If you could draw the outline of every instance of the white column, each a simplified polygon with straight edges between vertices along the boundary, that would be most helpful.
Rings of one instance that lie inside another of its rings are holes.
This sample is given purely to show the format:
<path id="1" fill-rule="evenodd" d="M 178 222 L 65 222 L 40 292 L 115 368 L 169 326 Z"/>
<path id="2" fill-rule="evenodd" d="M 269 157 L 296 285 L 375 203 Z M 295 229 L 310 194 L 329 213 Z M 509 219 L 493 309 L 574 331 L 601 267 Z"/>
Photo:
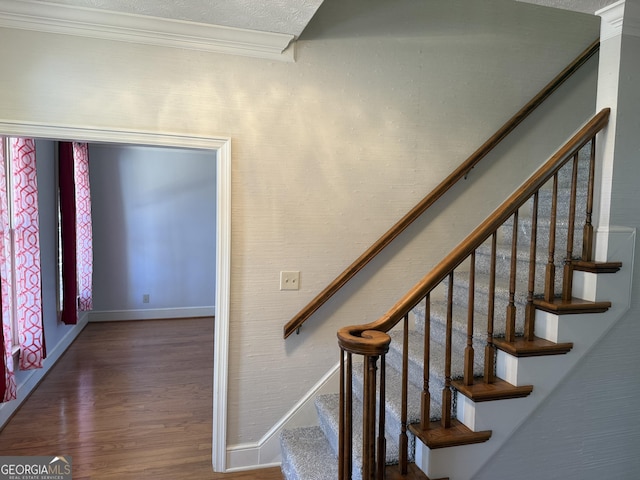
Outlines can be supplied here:
<path id="1" fill-rule="evenodd" d="M 594 222 L 598 227 L 595 260 L 606 260 L 608 252 L 608 233 L 611 225 L 635 225 L 636 221 L 628 222 L 625 214 L 637 198 L 638 185 L 632 186 L 631 179 L 639 177 L 638 160 L 630 158 L 629 147 L 637 143 L 638 131 L 630 136 L 630 122 L 637 122 L 640 105 L 637 90 L 640 73 L 640 46 L 638 41 L 640 37 L 640 0 L 622 0 L 596 12 L 602 19 L 601 30 L 601 43 L 598 78 L 597 109 L 611 108 L 611 115 L 608 127 L 598 136 L 598 158 L 603 159 L 598 168 L 598 174 L 602 181 L 596 188 L 597 210 L 594 214 Z"/>

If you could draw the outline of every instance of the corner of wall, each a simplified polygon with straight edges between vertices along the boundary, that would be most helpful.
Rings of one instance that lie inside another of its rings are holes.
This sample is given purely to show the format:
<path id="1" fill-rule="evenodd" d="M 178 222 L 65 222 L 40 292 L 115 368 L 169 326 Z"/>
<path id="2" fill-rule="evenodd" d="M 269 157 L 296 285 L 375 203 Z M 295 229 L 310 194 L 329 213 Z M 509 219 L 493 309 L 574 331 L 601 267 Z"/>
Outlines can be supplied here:
<path id="1" fill-rule="evenodd" d="M 280 434 L 282 430 L 290 428 L 317 425 L 318 419 L 315 409 L 315 399 L 318 395 L 337 392 L 339 387 L 339 364 L 335 364 L 277 423 L 257 442 L 228 446 L 227 451 L 227 472 L 248 470 L 280 465 L 281 461 L 280 450 Z"/>

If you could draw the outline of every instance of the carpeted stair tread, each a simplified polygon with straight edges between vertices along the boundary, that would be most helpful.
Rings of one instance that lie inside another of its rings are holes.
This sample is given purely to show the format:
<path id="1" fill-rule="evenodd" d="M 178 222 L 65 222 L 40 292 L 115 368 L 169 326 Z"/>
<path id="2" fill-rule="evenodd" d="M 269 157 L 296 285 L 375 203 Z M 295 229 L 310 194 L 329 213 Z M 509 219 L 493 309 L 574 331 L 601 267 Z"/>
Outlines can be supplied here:
<path id="1" fill-rule="evenodd" d="M 527 217 L 519 218 L 517 245 L 520 250 L 529 248 L 531 237 L 531 219 Z M 539 219 L 537 228 L 536 241 L 539 250 L 548 251 L 550 231 L 548 220 L 543 220 Z M 558 224 L 555 235 L 555 243 L 554 247 L 556 255 L 563 256 L 566 252 L 568 234 L 566 226 Z M 507 246 L 511 246 L 512 242 L 513 230 L 511 220 L 507 220 L 498 230 L 497 241 L 498 245 Z M 583 223 L 576 222 L 577 227 L 574 232 L 573 252 L 577 252 L 581 251 Z M 490 242 L 484 242 L 488 245 Z"/>
<path id="2" fill-rule="evenodd" d="M 394 436 L 399 435 L 401 428 L 400 417 L 401 419 L 401 387 L 402 383 L 401 370 L 397 368 L 392 358 L 389 356 L 397 353 L 392 346 L 386 357 L 386 414 L 389 432 Z M 421 371 L 418 379 L 410 373 L 407 391 L 408 404 L 407 407 L 407 414 L 408 422 L 412 423 L 419 420 L 420 416 L 420 402 L 422 390 L 422 373 Z M 358 396 L 361 400 L 362 393 L 363 371 L 361 363 L 354 364 L 354 394 Z M 441 406 L 433 398 L 430 407 L 432 421 L 441 418 Z M 430 384 L 430 388 L 442 388 L 436 377 Z"/>
<path id="3" fill-rule="evenodd" d="M 511 259 L 511 245 L 497 245 L 496 252 L 496 263 L 502 262 L 509 266 Z M 536 266 L 537 270 L 541 266 L 546 266 L 548 259 L 548 251 L 546 247 L 547 243 L 545 241 L 543 249 L 538 243 L 536 250 Z M 528 265 L 530 257 L 530 249 L 528 244 L 526 247 L 520 246 L 517 248 L 516 255 L 517 262 L 526 264 Z M 481 256 L 491 257 L 491 247 L 487 244 L 482 244 L 476 251 L 476 257 Z M 557 266 L 563 265 L 566 254 L 566 249 L 564 250 L 555 250 L 554 263 Z M 481 263 L 476 259 L 476 271 Z M 574 257 L 578 256 L 574 254 Z"/>
<path id="4" fill-rule="evenodd" d="M 560 220 L 568 218 L 570 211 L 570 206 L 571 192 L 569 188 L 559 188 L 557 194 L 556 216 Z M 550 215 L 552 203 L 553 193 L 551 189 L 543 189 L 539 191 L 538 210 L 538 217 L 548 219 Z M 578 190 L 576 193 L 576 205 L 586 205 L 587 193 L 585 190 Z M 576 207 L 575 214 L 576 222 L 580 219 L 584 222 L 585 212 Z M 533 200 L 530 200 L 532 210 Z"/>
<path id="5" fill-rule="evenodd" d="M 529 246 L 525 248 L 518 248 L 516 254 L 516 273 L 517 283 L 522 286 L 527 285 L 528 287 L 530 263 Z M 499 245 L 496 249 L 496 276 L 504 278 L 508 278 L 511 273 L 511 246 Z M 546 277 L 546 271 L 548 260 L 548 254 L 547 250 L 538 248 L 536 252 L 535 275 L 535 292 L 542 292 L 544 289 L 544 284 Z M 476 250 L 476 274 L 481 273 L 488 277 L 491 267 L 491 250 L 490 246 L 483 245 Z M 560 254 L 556 252 L 554 260 L 554 264 L 556 269 L 555 282 L 556 290 L 562 287 L 562 275 L 566 250 Z"/>
<path id="6" fill-rule="evenodd" d="M 285 480 L 322 480 L 338 478 L 338 460 L 319 426 L 288 429 L 282 431 L 280 438 L 282 457 L 282 470 Z"/>
<path id="7" fill-rule="evenodd" d="M 455 292 L 457 287 L 468 291 L 469 281 L 469 277 L 468 272 L 455 272 L 457 273 L 454 277 L 454 303 L 459 304 L 466 305 L 468 301 L 468 293 L 464 295 Z M 476 271 L 474 280 L 475 284 L 475 298 L 480 294 L 488 294 L 489 290 L 489 274 Z M 496 297 L 508 298 L 509 294 L 509 285 L 510 279 L 507 277 L 496 275 L 495 282 L 495 293 Z M 527 289 L 527 282 L 516 281 L 515 300 L 516 303 L 526 303 Z M 482 308 L 486 308 L 487 303 L 483 301 L 478 302 L 477 297 L 475 304 Z M 448 286 L 445 282 L 445 293 L 448 289 Z"/>
<path id="8" fill-rule="evenodd" d="M 339 394 L 325 394 L 317 397 L 315 402 L 320 422 L 320 427 L 330 446 L 336 457 L 339 443 Z M 352 471 L 354 479 L 361 478 L 362 460 L 362 427 L 363 423 L 362 404 L 359 399 L 354 396 L 353 401 L 352 421 L 353 429 L 353 466 Z M 385 432 L 386 446 L 386 464 L 397 464 L 399 460 L 398 441 L 398 437 Z M 410 444 L 409 459 L 413 462 L 414 440 L 412 436 Z"/>
<path id="9" fill-rule="evenodd" d="M 460 351 L 466 347 L 467 337 L 467 321 L 468 311 L 466 306 L 452 304 L 452 348 L 456 351 Z M 446 340 L 446 319 L 447 311 L 446 302 L 442 301 L 435 301 L 431 303 L 430 332 L 432 341 L 437 343 L 444 344 Z M 473 344 L 476 349 L 483 348 L 486 341 L 487 314 L 482 312 L 474 311 L 474 319 Z M 425 322 L 425 308 L 424 303 L 422 303 L 413 310 L 415 318 L 416 331 L 424 336 Z"/>
<path id="10" fill-rule="evenodd" d="M 423 376 L 424 358 L 423 349 L 424 335 L 413 330 L 408 339 L 408 367 L 409 383 L 421 388 Z M 432 395 L 441 391 L 444 386 L 445 346 L 431 341 L 430 352 L 430 361 L 429 388 Z M 392 340 L 387 358 L 387 365 L 402 371 L 402 332 L 393 330 L 390 334 Z M 462 378 L 464 371 L 464 356 L 459 354 L 453 354 L 451 361 L 451 379 Z M 474 375 L 480 377 L 483 373 L 483 366 L 481 358 L 477 354 L 474 369 Z"/>
<path id="11" fill-rule="evenodd" d="M 506 310 L 509 303 L 509 279 L 502 277 L 496 275 L 495 283 L 494 314 L 495 329 L 501 329 L 500 325 L 504 324 L 506 317 Z M 489 274 L 476 272 L 475 283 L 474 310 L 481 311 L 487 308 L 489 295 Z M 522 282 L 516 282 L 516 289 L 514 293 L 514 304 L 516 308 L 516 328 L 520 329 L 519 325 L 524 325 L 525 306 L 527 302 L 527 284 Z M 453 300 L 455 304 L 466 307 L 468 300 L 469 277 L 465 274 L 460 274 L 455 277 L 454 285 Z"/>

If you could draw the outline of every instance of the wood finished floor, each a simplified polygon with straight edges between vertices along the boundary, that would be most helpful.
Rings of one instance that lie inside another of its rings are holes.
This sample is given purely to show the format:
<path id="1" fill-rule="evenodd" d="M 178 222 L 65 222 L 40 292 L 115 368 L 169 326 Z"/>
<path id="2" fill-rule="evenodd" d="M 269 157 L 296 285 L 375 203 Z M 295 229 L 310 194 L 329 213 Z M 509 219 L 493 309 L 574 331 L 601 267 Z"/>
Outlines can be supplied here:
<path id="1" fill-rule="evenodd" d="M 279 467 L 231 474 L 214 474 L 211 465 L 213 346 L 213 318 L 101 323 L 90 323 L 43 381 L 0 433 L 0 455 L 72 455 L 74 480 L 99 479 L 112 480 L 177 480 L 182 479 L 283 480 Z"/>

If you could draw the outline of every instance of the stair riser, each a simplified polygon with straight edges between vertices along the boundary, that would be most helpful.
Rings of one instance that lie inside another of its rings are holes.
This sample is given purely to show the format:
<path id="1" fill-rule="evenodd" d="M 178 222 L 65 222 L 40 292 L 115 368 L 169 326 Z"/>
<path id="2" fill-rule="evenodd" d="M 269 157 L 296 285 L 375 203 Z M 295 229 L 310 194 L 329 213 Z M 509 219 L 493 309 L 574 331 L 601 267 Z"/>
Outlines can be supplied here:
<path id="1" fill-rule="evenodd" d="M 402 430 L 401 424 L 399 421 L 391 411 L 387 410 L 385 414 L 386 421 L 385 423 L 385 427 L 388 437 L 395 439 L 396 443 Z M 360 370 L 354 373 L 354 378 L 353 389 L 355 397 L 361 402 L 363 401 L 363 377 Z M 414 437 L 409 431 L 408 433 L 410 442 L 410 446 L 414 444 Z M 409 418 L 410 423 L 418 420 L 419 416 L 413 416 L 416 418 Z M 379 398 L 376 406 L 377 412 L 379 408 Z M 377 386 L 379 386 L 379 380 L 378 378 Z M 411 452 L 414 449 L 410 448 Z"/>
<path id="2" fill-rule="evenodd" d="M 337 459 L 339 448 L 339 420 L 338 411 L 324 403 L 324 398 L 320 397 L 316 400 L 316 408 L 321 429 Z M 361 430 L 354 432 L 354 440 L 353 449 L 355 454 L 353 460 L 352 475 L 353 480 L 358 480 L 362 479 L 362 464 L 361 459 L 362 439 Z M 354 425 L 362 425 L 362 415 L 361 408 L 356 408 L 353 417 Z"/>
<path id="3" fill-rule="evenodd" d="M 519 252 L 529 254 L 531 238 L 531 222 L 529 219 L 519 220 L 517 244 Z M 566 255 L 567 247 L 568 231 L 566 223 L 558 223 L 556 227 L 554 249 L 556 260 L 561 259 Z M 539 222 L 536 235 L 537 255 L 546 258 L 548 254 L 549 238 L 550 232 L 548 223 Z M 498 230 L 497 241 L 498 245 L 511 249 L 513 234 L 513 228 L 511 222 L 507 222 Z M 574 231 L 574 240 L 572 250 L 573 255 L 581 255 L 582 249 L 583 225 L 578 224 Z M 485 247 L 489 251 L 489 242 L 486 242 Z"/>
<path id="4" fill-rule="evenodd" d="M 445 385 L 445 380 L 443 364 L 443 360 L 438 362 L 432 354 L 430 363 L 429 382 L 429 389 L 432 395 L 439 395 Z M 408 366 L 409 381 L 418 388 L 422 388 L 423 376 L 423 357 L 415 358 L 409 355 Z M 463 374 L 463 369 L 464 349 L 466 344 L 462 343 L 460 349 L 452 348 L 452 379 L 462 378 Z M 392 343 L 386 358 L 387 364 L 391 367 L 402 372 L 402 364 L 403 360 L 402 356 L 401 345 Z M 475 376 L 482 375 L 483 371 L 484 351 L 484 346 L 477 342 L 478 348 L 475 356 Z M 413 335 L 419 335 L 417 331 Z"/>
<path id="5" fill-rule="evenodd" d="M 409 360 L 408 365 L 409 381 L 418 388 L 422 388 L 423 382 L 423 363 Z M 399 347 L 397 348 L 391 347 L 386 357 L 386 361 L 388 366 L 402 372 L 402 353 Z M 444 386 L 444 375 L 442 371 L 432 371 L 430 375 L 429 384 L 429 388 L 431 392 L 441 391 Z"/>
<path id="6" fill-rule="evenodd" d="M 334 454 L 338 457 L 339 445 L 338 431 L 339 429 L 339 418 L 334 418 L 328 408 L 324 408 L 320 401 L 316 401 L 316 410 L 318 415 L 320 427 L 329 443 Z"/>
<path id="7" fill-rule="evenodd" d="M 509 292 L 502 288 L 496 288 L 494 299 L 494 331 L 497 335 L 505 331 L 505 327 L 507 308 L 509 305 Z M 526 292 L 522 289 L 515 291 L 514 302 L 516 313 L 516 332 L 522 332 L 524 327 L 524 323 L 526 300 Z M 468 304 L 469 292 L 467 279 L 460 278 L 454 282 L 453 297 L 456 304 L 466 307 Z M 476 288 L 474 295 L 474 307 L 477 311 L 486 312 L 489 300 L 489 295 L 483 288 Z M 480 287 L 480 285 L 475 286 Z"/>
<path id="8" fill-rule="evenodd" d="M 432 341 L 443 344 L 446 340 L 446 318 L 443 312 L 436 311 L 432 310 L 430 326 L 430 332 Z M 466 347 L 467 339 L 467 320 L 464 318 L 453 322 L 452 327 L 452 348 L 454 352 L 463 352 Z M 476 352 L 476 362 L 483 363 L 484 353 L 478 356 L 479 351 L 484 352 L 484 348 L 486 341 L 486 320 L 474 320 L 473 348 Z M 415 316 L 415 320 L 417 333 L 424 334 L 424 308 L 416 308 L 413 312 Z"/>
<path id="9" fill-rule="evenodd" d="M 316 407 L 321 429 L 336 457 L 339 446 L 339 394 L 320 395 L 316 400 Z M 352 476 L 353 480 L 362 479 L 362 431 L 363 421 L 361 400 L 357 395 L 353 405 L 352 419 L 353 425 L 353 459 Z M 385 428 L 386 446 L 386 464 L 397 464 L 399 455 L 398 448 L 399 428 L 395 432 L 392 423 L 387 420 Z M 415 437 L 408 431 L 409 462 L 414 462 L 415 442 Z M 357 384 L 357 380 L 354 375 L 354 393 L 362 388 Z"/>
<path id="10" fill-rule="evenodd" d="M 535 264 L 535 283 L 534 294 L 542 294 L 544 290 L 547 266 L 547 256 L 539 252 L 537 260 Z M 530 263 L 528 257 L 518 255 L 516 262 L 516 281 L 519 286 L 528 288 Z M 491 266 L 491 258 L 490 251 L 483 249 L 476 251 L 476 273 L 490 274 Z M 500 255 L 496 255 L 496 277 L 509 278 L 511 271 L 511 258 Z M 564 260 L 558 260 L 556 257 L 555 266 L 556 273 L 554 283 L 556 292 L 560 292 L 562 288 L 563 279 L 562 275 L 564 266 Z"/>

